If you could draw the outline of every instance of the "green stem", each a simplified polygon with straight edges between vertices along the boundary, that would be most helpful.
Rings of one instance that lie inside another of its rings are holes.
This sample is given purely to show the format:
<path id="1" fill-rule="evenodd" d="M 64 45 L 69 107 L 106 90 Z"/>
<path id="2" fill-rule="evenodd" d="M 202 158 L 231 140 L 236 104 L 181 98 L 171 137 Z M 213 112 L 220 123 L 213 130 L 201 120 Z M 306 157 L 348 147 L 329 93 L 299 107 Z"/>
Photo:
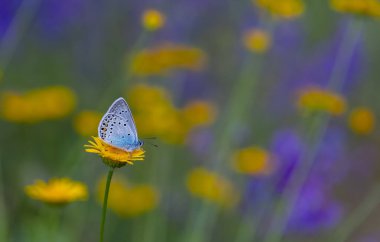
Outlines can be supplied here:
<path id="1" fill-rule="evenodd" d="M 380 184 L 377 184 L 373 189 L 367 196 L 355 211 L 346 219 L 344 221 L 340 228 L 338 228 L 336 232 L 333 236 L 330 241 L 333 242 L 342 242 L 347 241 L 350 236 L 355 230 L 357 228 L 369 217 L 380 204 Z"/>
<path id="2" fill-rule="evenodd" d="M 3 160 L 1 156 L 0 157 L 0 196 L 0 215 L 2 219 L 0 221 L 0 241 L 5 241 L 9 240 L 7 238 L 8 218 L 8 214 L 5 212 L 8 210 L 6 210 L 4 198 L 6 197 L 4 193 L 4 189 L 3 185 L 5 181 L 4 182 L 3 173 Z"/>
<path id="3" fill-rule="evenodd" d="M 238 229 L 238 231 L 236 237 L 235 242 L 241 242 L 252 241 L 251 237 L 252 238 L 255 236 L 256 232 L 257 225 L 257 221 L 256 219 L 252 219 L 248 216 L 252 215 L 251 211 L 248 211 L 248 215 L 244 215 L 246 216 L 241 223 Z"/>
<path id="4" fill-rule="evenodd" d="M 246 214 L 243 215 L 243 219 L 240 223 L 236 236 L 235 241 L 238 242 L 250 242 L 255 236 L 259 222 L 260 222 L 258 218 L 262 217 L 264 213 L 264 209 L 260 209 L 257 214 L 254 214 L 254 213 L 253 209 L 249 209 Z M 276 27 L 276 22 L 271 20 L 272 19 L 268 19 L 267 20 L 268 16 L 264 15 L 260 17 L 259 16 L 259 21 L 258 26 L 262 26 L 260 27 L 265 30 L 271 38 L 273 38 L 275 29 Z M 276 85 L 276 83 L 272 83 L 269 85 Z M 268 82 L 269 84 L 269 79 Z"/>
<path id="5" fill-rule="evenodd" d="M 345 34 L 344 33 L 343 39 L 341 44 L 335 61 L 335 65 L 330 76 L 328 84 L 328 88 L 331 90 L 341 90 L 342 86 L 347 75 L 347 71 L 341 71 L 343 70 L 347 70 L 352 59 L 353 54 L 356 45 L 360 39 L 363 27 L 363 23 L 362 20 L 357 20 L 355 19 L 350 22 Z"/>
<path id="6" fill-rule="evenodd" d="M 104 230 L 106 217 L 108 198 L 109 190 L 112 177 L 114 170 L 114 168 L 110 168 L 109 172 L 108 173 L 106 185 L 104 196 L 102 212 L 102 218 L 100 230 L 100 242 L 103 242 L 104 240 Z"/>
<path id="7" fill-rule="evenodd" d="M 47 210 L 47 219 L 46 219 L 48 231 L 49 237 L 48 235 L 50 241 L 59 241 L 62 235 L 60 233 L 61 222 L 63 214 L 62 211 L 63 208 L 52 207 L 48 207 Z"/>

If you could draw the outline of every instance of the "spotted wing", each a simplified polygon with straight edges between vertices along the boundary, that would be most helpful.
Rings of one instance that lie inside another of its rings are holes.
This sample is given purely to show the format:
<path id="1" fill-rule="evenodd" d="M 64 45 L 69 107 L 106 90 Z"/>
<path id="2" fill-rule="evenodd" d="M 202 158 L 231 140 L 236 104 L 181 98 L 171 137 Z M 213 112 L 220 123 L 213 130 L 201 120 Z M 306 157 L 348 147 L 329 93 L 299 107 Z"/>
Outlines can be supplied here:
<path id="1" fill-rule="evenodd" d="M 98 136 L 107 143 L 116 147 L 130 150 L 130 147 L 135 147 L 139 142 L 137 136 L 134 131 L 130 124 L 132 121 L 118 115 L 111 113 L 107 113 L 102 119 L 99 125 L 98 130 Z"/>
<path id="2" fill-rule="evenodd" d="M 132 129 L 132 133 L 137 137 L 137 131 L 133 117 L 130 109 L 127 103 L 124 99 L 124 98 L 121 97 L 114 101 L 114 102 L 110 107 L 108 111 L 107 110 L 107 114 L 114 114 L 119 116 L 126 120 L 129 124 L 130 128 Z"/>

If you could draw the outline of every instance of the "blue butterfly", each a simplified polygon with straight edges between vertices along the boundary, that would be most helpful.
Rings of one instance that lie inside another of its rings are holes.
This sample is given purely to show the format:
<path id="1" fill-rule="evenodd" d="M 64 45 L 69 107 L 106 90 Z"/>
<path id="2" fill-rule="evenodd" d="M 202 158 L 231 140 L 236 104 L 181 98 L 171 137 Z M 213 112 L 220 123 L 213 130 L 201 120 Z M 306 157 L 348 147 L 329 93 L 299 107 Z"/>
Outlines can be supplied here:
<path id="1" fill-rule="evenodd" d="M 126 101 L 121 97 L 120 97 L 112 104 L 100 122 L 98 128 L 98 136 L 109 145 L 129 151 L 135 150 L 139 148 L 143 145 L 143 142 L 138 139 L 137 131 L 132 115 L 131 111 Z"/>

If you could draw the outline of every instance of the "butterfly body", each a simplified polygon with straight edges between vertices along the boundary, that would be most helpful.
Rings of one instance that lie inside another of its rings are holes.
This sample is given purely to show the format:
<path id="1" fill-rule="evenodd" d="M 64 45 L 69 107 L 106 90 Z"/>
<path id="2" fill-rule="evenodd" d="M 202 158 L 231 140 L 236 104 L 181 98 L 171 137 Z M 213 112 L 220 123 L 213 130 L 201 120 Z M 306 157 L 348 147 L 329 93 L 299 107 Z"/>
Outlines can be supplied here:
<path id="1" fill-rule="evenodd" d="M 132 151 L 140 148 L 144 144 L 138 138 L 136 127 L 129 107 L 126 101 L 122 98 L 118 98 L 110 107 L 100 122 L 98 128 L 98 136 L 109 145 L 128 151 Z"/>

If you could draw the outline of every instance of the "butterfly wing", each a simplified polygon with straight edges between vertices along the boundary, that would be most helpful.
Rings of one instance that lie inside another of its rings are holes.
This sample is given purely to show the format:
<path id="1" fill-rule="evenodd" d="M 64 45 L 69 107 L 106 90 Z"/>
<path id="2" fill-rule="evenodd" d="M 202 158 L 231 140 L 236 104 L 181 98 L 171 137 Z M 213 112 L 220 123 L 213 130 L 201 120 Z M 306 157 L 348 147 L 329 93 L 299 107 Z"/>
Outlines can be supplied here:
<path id="1" fill-rule="evenodd" d="M 132 115 L 130 110 L 127 104 L 123 98 L 119 98 L 112 104 L 108 111 L 104 116 L 101 121 L 98 128 L 98 136 L 102 139 L 107 143 L 114 146 L 125 149 L 130 150 L 137 148 L 139 146 L 139 142 L 136 129 Z"/>
<path id="2" fill-rule="evenodd" d="M 137 131 L 133 117 L 130 109 L 127 103 L 124 99 L 124 98 L 121 97 L 114 101 L 114 102 L 110 107 L 107 113 L 117 115 L 123 118 L 128 122 L 131 129 L 135 136 L 137 137 Z"/>

